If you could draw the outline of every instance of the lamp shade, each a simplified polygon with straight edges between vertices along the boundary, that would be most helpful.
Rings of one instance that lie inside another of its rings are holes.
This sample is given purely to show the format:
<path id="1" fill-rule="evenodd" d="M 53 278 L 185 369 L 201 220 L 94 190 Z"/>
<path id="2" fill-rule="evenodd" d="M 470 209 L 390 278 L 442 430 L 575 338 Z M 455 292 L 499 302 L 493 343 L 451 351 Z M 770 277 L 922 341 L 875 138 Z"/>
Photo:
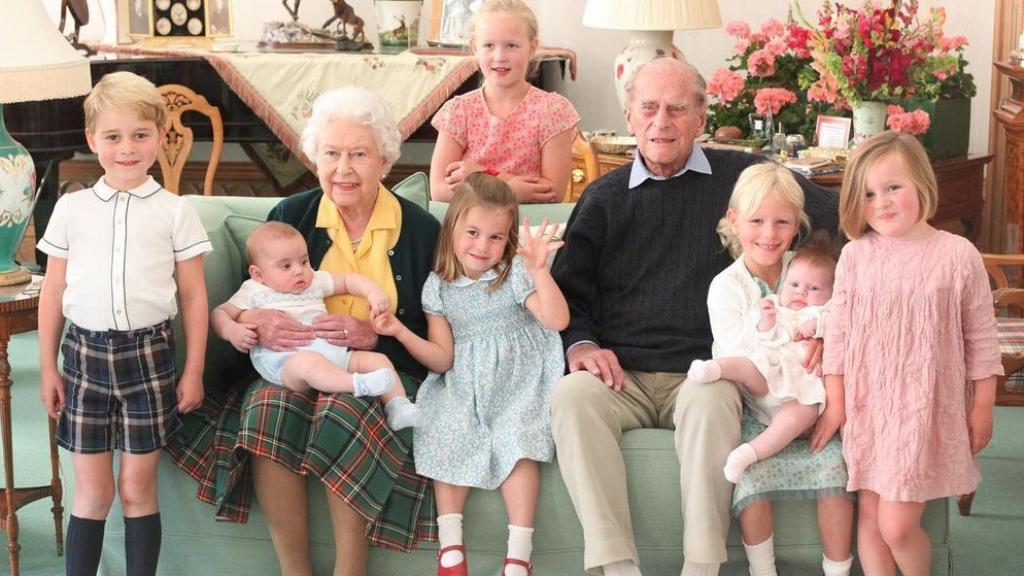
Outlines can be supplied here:
<path id="1" fill-rule="evenodd" d="M 653 30 L 679 30 L 716 28 L 722 25 L 717 0 L 587 0 L 584 10 L 582 23 L 586 26 L 595 28 L 636 30 L 640 31 Z"/>
<path id="2" fill-rule="evenodd" d="M 66 98 L 87 94 L 92 87 L 89 62 L 77 52 L 61 34 L 47 13 L 41 0 L 19 0 L 14 2 L 4 2 L 4 14 L 0 21 L 0 104 Z"/>

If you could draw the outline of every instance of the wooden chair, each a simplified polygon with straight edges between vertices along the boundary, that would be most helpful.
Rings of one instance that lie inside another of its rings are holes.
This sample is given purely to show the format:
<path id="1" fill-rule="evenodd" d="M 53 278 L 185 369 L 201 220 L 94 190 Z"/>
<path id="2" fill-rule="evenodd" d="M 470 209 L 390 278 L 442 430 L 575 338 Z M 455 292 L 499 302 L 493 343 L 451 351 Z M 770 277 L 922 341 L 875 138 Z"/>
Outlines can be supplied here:
<path id="1" fill-rule="evenodd" d="M 204 180 L 203 194 L 209 196 L 213 194 L 213 186 L 215 175 L 222 153 L 224 140 L 223 123 L 219 109 L 209 104 L 206 98 L 184 86 L 176 84 L 167 84 L 157 87 L 166 102 L 168 113 L 165 125 L 166 132 L 164 143 L 158 154 L 158 159 L 163 176 L 163 186 L 168 190 L 177 194 L 181 192 L 181 181 L 182 173 L 195 140 L 192 129 L 183 124 L 182 115 L 186 112 L 197 112 L 208 117 L 211 125 L 213 141 L 211 153 Z"/>
<path id="2" fill-rule="evenodd" d="M 583 161 L 583 169 L 576 165 L 571 168 L 570 179 L 562 202 L 575 202 L 584 188 L 600 176 L 599 165 L 596 152 L 591 144 L 578 130 L 572 144 L 572 151 L 574 159 L 580 157 Z"/>
<path id="3" fill-rule="evenodd" d="M 1011 285 L 1011 280 L 1020 283 L 1024 277 L 1024 254 L 983 254 L 982 259 L 993 289 L 993 306 L 997 317 L 1005 318 L 1024 319 L 1024 289 Z M 1024 345 L 1021 351 L 1014 353 L 1003 353 L 1002 360 L 1005 375 L 997 378 L 996 397 L 996 405 L 1009 406 L 1024 406 L 1024 391 L 1010 390 L 1007 385 L 1008 379 L 1016 372 L 1024 368 Z M 975 492 L 958 497 L 958 508 L 961 515 L 966 516 L 970 514 Z"/>

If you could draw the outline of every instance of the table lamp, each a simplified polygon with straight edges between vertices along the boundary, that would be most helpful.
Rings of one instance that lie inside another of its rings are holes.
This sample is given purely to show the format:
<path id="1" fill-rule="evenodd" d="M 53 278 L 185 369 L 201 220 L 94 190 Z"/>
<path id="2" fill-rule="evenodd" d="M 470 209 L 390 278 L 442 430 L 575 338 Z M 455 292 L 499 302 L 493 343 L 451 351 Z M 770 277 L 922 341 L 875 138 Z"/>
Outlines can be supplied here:
<path id="1" fill-rule="evenodd" d="M 718 28 L 722 26 L 717 0 L 587 0 L 583 15 L 583 25 L 594 28 L 611 29 L 623 29 L 631 31 L 628 44 L 615 58 L 613 72 L 619 104 L 625 107 L 626 98 L 625 87 L 638 66 L 656 58 L 667 57 L 686 60 L 681 51 L 672 44 L 673 30 Z"/>
<path id="2" fill-rule="evenodd" d="M 10 136 L 3 121 L 3 104 L 68 98 L 85 94 L 92 88 L 89 62 L 75 51 L 60 33 L 40 0 L 21 0 L 6 4 L 4 17 L 0 19 L 0 286 L 18 284 L 30 280 L 30 273 L 14 263 L 14 256 L 32 214 L 36 192 L 34 163 L 27 150 Z"/>

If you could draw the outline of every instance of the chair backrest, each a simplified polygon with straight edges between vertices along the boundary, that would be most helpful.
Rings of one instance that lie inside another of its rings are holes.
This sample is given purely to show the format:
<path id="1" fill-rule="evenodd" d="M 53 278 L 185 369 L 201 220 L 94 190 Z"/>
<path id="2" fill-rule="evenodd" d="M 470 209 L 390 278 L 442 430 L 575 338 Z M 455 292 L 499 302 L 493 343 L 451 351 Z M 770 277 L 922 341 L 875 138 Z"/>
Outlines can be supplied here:
<path id="1" fill-rule="evenodd" d="M 179 84 L 167 84 L 158 87 L 166 103 L 168 112 L 165 127 L 166 131 L 164 143 L 158 154 L 158 159 L 163 176 L 163 187 L 172 192 L 180 193 L 181 179 L 182 173 L 195 139 L 192 130 L 182 123 L 182 113 L 193 111 L 208 116 L 211 125 L 213 142 L 209 161 L 204 179 L 203 194 L 209 196 L 213 194 L 213 185 L 216 171 L 221 157 L 224 139 L 222 118 L 218 108 L 209 104 L 206 98 Z"/>
<path id="2" fill-rule="evenodd" d="M 983 263 L 990 279 L 993 290 L 993 303 L 997 314 L 1008 314 L 1014 316 L 1024 316 L 1024 291 L 1021 287 L 1024 274 L 1024 254 L 982 254 Z"/>
<path id="3" fill-rule="evenodd" d="M 598 158 L 592 144 L 577 130 L 572 145 L 572 152 L 574 156 L 583 159 L 584 168 L 573 167 L 565 195 L 561 202 L 573 202 L 578 199 L 573 197 L 574 188 L 581 191 L 589 184 L 600 176 Z"/>

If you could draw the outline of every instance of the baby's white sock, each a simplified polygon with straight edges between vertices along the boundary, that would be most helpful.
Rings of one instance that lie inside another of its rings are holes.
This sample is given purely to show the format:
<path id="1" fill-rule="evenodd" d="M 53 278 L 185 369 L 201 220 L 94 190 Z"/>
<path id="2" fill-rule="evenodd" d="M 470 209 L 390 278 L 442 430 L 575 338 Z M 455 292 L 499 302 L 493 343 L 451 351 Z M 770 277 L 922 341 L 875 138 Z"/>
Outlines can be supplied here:
<path id="1" fill-rule="evenodd" d="M 830 559 L 823 555 L 823 560 L 822 565 L 824 576 L 849 576 L 852 568 L 853 560 L 852 556 L 846 560 L 837 562 Z"/>
<path id="2" fill-rule="evenodd" d="M 399 396 L 389 401 L 385 406 L 385 411 L 386 417 L 389 427 L 393 430 L 400 430 L 409 427 L 415 426 L 417 422 L 418 410 L 416 406 L 405 396 Z"/>
<path id="3" fill-rule="evenodd" d="M 721 377 L 721 368 L 718 362 L 714 360 L 694 360 L 687 372 L 687 379 L 697 383 L 707 383 L 719 380 Z"/>
<path id="4" fill-rule="evenodd" d="M 774 546 L 774 536 L 772 535 L 763 542 L 758 544 L 752 545 L 743 544 L 748 559 L 750 576 L 779 576 L 775 565 Z"/>
<path id="5" fill-rule="evenodd" d="M 453 513 L 442 515 L 437 517 L 439 543 L 439 549 L 463 544 L 462 522 L 463 518 L 462 514 Z M 442 567 L 451 567 L 460 564 L 464 558 L 462 551 L 448 551 L 441 556 L 440 561 Z"/>
<path id="6" fill-rule="evenodd" d="M 357 397 L 368 396 L 377 396 L 389 390 L 392 384 L 392 379 L 391 370 L 386 368 L 382 368 L 368 373 L 355 373 L 352 375 L 353 383 L 353 395 Z"/>
<path id="7" fill-rule="evenodd" d="M 604 576 L 642 576 L 638 566 L 631 560 L 624 560 L 605 565 L 603 566 Z"/>
<path id="8" fill-rule="evenodd" d="M 507 557 L 517 559 L 529 563 L 532 552 L 532 537 L 535 529 L 528 527 L 514 526 L 516 525 L 508 525 L 509 533 Z M 527 568 L 517 565 L 509 565 L 504 568 L 503 576 L 528 576 Z"/>
<path id="9" fill-rule="evenodd" d="M 743 443 L 729 454 L 723 470 L 726 479 L 735 484 L 738 482 L 746 468 L 752 464 L 758 461 L 757 453 L 749 443 Z"/>
<path id="10" fill-rule="evenodd" d="M 717 576 L 721 565 L 717 563 L 700 563 L 685 561 L 681 572 L 681 576 Z"/>

